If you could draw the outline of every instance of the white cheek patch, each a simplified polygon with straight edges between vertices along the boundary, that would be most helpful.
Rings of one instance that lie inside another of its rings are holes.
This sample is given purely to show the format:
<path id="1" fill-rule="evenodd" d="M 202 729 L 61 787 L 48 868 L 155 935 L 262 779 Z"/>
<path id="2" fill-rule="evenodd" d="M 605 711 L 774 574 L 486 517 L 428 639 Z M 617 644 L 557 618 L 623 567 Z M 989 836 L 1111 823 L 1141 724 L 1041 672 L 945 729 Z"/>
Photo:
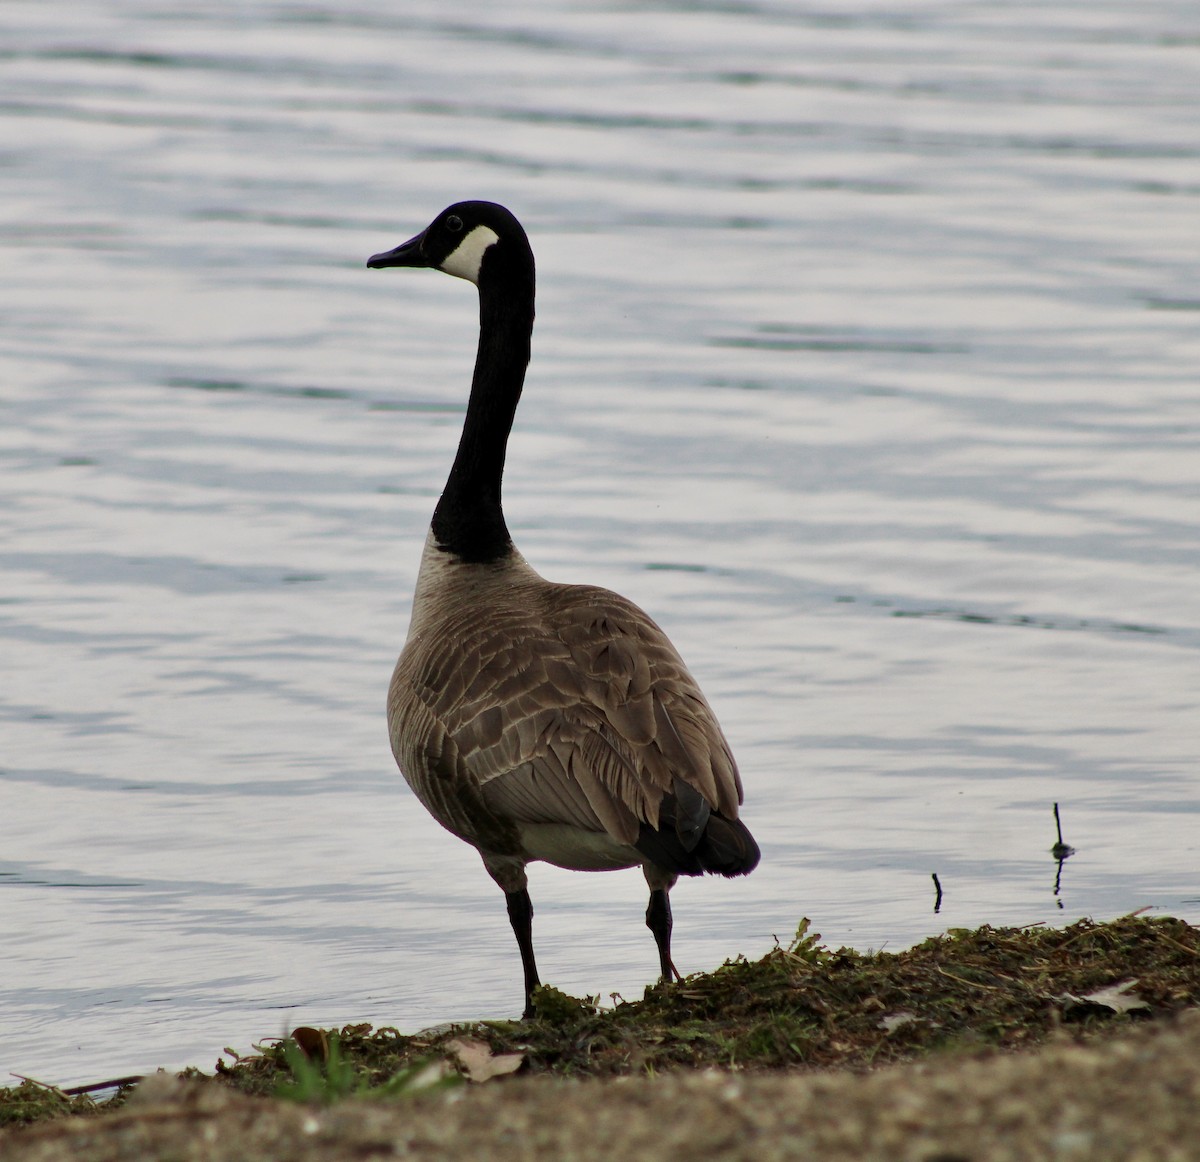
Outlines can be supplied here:
<path id="1" fill-rule="evenodd" d="M 491 229 L 485 226 L 477 226 L 468 233 L 454 250 L 439 266 L 442 271 L 478 284 L 478 277 L 483 257 L 487 249 L 499 240 L 498 235 Z"/>

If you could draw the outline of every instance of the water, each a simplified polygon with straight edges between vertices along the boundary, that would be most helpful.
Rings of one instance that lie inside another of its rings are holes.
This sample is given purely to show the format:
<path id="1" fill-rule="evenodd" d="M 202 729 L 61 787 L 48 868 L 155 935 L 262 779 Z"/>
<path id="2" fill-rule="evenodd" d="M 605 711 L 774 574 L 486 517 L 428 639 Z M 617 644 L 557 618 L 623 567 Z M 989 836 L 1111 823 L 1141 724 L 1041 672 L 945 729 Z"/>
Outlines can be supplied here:
<path id="1" fill-rule="evenodd" d="M 807 914 L 828 944 L 897 949 L 949 926 L 1059 922 L 1148 908 L 1198 921 L 1200 524 L 1200 146 L 1195 129 L 1200 13 L 1192 3 L 663 4 L 581 10 L 560 0 L 484 6 L 477 16 L 424 6 L 8 2 L 0 15 L 4 280 L 0 281 L 0 1067 L 66 1084 L 160 1066 L 200 1065 L 293 1025 L 365 1020 L 404 1028 L 519 1010 L 519 967 L 501 900 L 472 851 L 440 831 L 409 797 L 388 754 L 381 703 L 405 628 L 421 540 L 457 437 L 476 338 L 473 288 L 429 272 L 365 271 L 365 257 L 409 237 L 450 201 L 475 196 L 509 203 L 531 229 L 541 281 L 534 361 L 510 453 L 506 506 L 517 543 L 548 577 L 604 583 L 638 600 L 669 629 L 718 711 L 741 763 L 764 863 L 748 881 L 679 884 L 675 958 L 687 972 L 763 951 Z M 543 976 L 570 991 L 636 996 L 656 969 L 638 873 L 586 876 L 537 867 L 531 879 Z M 1056 800 L 1075 854 L 1059 871 L 1050 856 Z"/>

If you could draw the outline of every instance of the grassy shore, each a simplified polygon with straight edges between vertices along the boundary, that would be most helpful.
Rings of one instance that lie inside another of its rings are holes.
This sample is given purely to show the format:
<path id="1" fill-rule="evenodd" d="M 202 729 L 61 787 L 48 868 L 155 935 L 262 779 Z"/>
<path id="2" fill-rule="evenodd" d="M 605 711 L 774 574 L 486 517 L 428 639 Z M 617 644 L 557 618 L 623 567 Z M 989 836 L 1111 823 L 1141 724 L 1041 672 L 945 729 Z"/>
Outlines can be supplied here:
<path id="1" fill-rule="evenodd" d="M 393 1029 L 298 1030 L 287 1041 L 270 1040 L 208 1074 L 188 1069 L 180 1080 L 160 1075 L 101 1103 L 28 1082 L 0 1093 L 0 1155 L 14 1160 L 151 1158 L 244 1159 L 472 1156 L 617 1158 L 621 1149 L 733 1158 L 803 1157 L 799 1143 L 825 1157 L 998 1159 L 1023 1134 L 1025 1157 L 1135 1157 L 1105 1151 L 1156 1143 L 1148 1157 L 1184 1157 L 1200 1136 L 1200 1011 L 1200 956 L 1200 931 L 1177 919 L 1133 916 L 1109 923 L 1079 922 L 1065 928 L 955 930 L 897 954 L 826 950 L 802 923 L 795 939 L 754 962 L 738 958 L 709 973 L 648 989 L 644 999 L 607 1008 L 544 988 L 532 1022 L 480 1022 L 408 1035 Z"/>

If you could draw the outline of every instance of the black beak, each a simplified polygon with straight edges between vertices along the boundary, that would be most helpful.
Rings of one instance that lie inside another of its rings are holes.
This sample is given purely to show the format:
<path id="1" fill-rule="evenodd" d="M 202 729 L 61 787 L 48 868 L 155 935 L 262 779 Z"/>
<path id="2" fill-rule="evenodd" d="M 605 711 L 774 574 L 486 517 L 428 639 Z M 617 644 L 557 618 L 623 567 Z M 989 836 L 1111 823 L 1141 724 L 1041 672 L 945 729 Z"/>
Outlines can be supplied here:
<path id="1" fill-rule="evenodd" d="M 424 232 L 396 247 L 392 250 L 374 255 L 368 259 L 366 265 L 370 268 L 401 267 L 428 267 L 430 264 L 423 252 Z"/>

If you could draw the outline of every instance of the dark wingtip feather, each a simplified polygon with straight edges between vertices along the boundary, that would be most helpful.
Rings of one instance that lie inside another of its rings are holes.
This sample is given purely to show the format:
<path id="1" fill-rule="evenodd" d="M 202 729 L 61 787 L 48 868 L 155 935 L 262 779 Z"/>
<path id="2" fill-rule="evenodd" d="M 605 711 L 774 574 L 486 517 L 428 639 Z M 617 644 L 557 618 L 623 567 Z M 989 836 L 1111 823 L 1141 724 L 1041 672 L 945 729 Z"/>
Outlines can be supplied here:
<path id="1" fill-rule="evenodd" d="M 761 850 L 747 828 L 740 820 L 728 820 L 714 813 L 711 818 L 696 852 L 706 871 L 730 877 L 749 874 L 759 864 Z"/>
<path id="2" fill-rule="evenodd" d="M 760 857 L 759 847 L 741 820 L 728 820 L 714 812 L 710 816 L 701 838 L 691 850 L 686 849 L 673 828 L 655 829 L 643 824 L 634 847 L 655 864 L 679 874 L 693 876 L 708 873 L 730 877 L 749 874 L 758 864 Z"/>

